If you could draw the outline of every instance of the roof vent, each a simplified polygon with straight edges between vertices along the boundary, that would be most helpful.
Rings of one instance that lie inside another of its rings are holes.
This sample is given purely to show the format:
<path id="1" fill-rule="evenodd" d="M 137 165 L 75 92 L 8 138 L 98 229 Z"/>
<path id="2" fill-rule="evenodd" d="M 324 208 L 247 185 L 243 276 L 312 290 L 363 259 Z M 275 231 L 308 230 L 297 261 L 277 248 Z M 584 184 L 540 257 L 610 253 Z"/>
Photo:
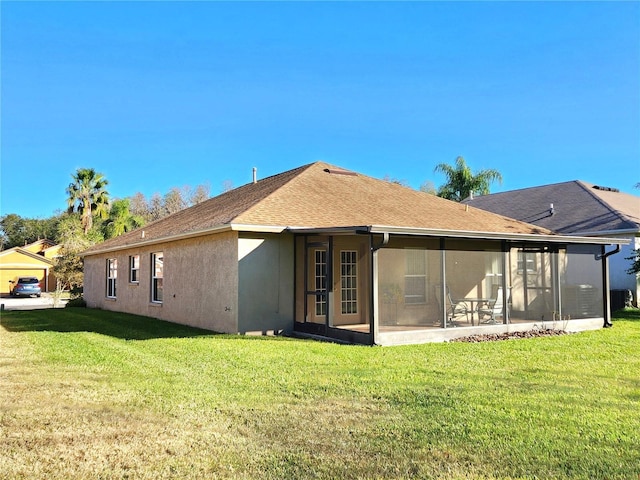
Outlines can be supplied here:
<path id="1" fill-rule="evenodd" d="M 336 175 L 357 176 L 357 173 L 352 171 L 342 169 L 334 168 L 327 168 L 323 170 L 328 173 Z"/>
<path id="2" fill-rule="evenodd" d="M 593 188 L 599 190 L 604 191 L 615 192 L 619 192 L 620 190 L 616 188 L 603 186 L 594 185 Z"/>

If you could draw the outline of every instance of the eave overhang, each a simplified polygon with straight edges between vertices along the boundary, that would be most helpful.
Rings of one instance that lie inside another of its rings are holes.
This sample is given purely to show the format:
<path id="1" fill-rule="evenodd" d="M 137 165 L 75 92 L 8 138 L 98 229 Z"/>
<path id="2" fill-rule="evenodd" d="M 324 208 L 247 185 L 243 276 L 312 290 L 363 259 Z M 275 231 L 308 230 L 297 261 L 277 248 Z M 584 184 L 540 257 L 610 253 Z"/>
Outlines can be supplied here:
<path id="1" fill-rule="evenodd" d="M 53 266 L 53 261 L 47 258 L 42 255 L 25 250 L 19 247 L 14 247 L 14 248 L 6 250 L 0 253 L 0 256 L 7 256 L 10 254 L 17 253 L 41 262 L 45 263 L 49 266 Z M 3 267 L 4 266 L 9 264 L 3 263 Z"/>
<path id="2" fill-rule="evenodd" d="M 370 233 L 380 233 L 427 236 L 492 240 L 506 240 L 514 242 L 536 242 L 570 244 L 600 244 L 604 245 L 615 244 L 624 244 L 629 243 L 629 240 L 617 238 L 573 236 L 568 235 L 546 234 L 529 234 L 497 232 L 465 231 L 396 227 L 388 226 L 370 226 Z"/>
<path id="3" fill-rule="evenodd" d="M 231 226 L 227 224 L 205 229 L 172 235 L 160 236 L 160 237 L 145 239 L 145 230 L 142 228 L 136 231 L 140 236 L 138 240 L 133 240 L 124 245 L 112 246 L 108 246 L 104 248 L 98 248 L 80 253 L 80 257 L 84 257 L 119 251 L 146 246 L 159 244 L 186 239 L 213 234 L 220 233 L 232 230 Z"/>
<path id="4" fill-rule="evenodd" d="M 576 232 L 576 235 L 585 237 L 600 236 L 605 236 L 610 235 L 612 236 L 623 235 L 640 236 L 640 229 L 636 228 L 637 229 L 629 229 L 611 230 L 605 231 L 583 232 Z"/>
<path id="5" fill-rule="evenodd" d="M 102 254 L 153 245 L 231 231 L 259 233 L 271 233 L 278 234 L 285 231 L 302 234 L 344 235 L 349 234 L 384 234 L 446 238 L 460 238 L 484 240 L 506 240 L 514 242 L 525 242 L 575 244 L 628 244 L 631 240 L 622 238 L 595 237 L 563 235 L 535 234 L 527 234 L 496 232 L 464 231 L 375 225 L 332 227 L 288 227 L 276 225 L 263 225 L 235 224 L 231 223 L 181 234 L 169 235 L 145 240 L 144 233 L 144 228 L 138 230 L 139 239 L 123 245 L 95 249 L 81 254 L 82 257 Z"/>
<path id="6" fill-rule="evenodd" d="M 280 233 L 286 229 L 286 227 L 278 226 L 254 225 L 238 224 L 226 224 L 179 234 L 156 237 L 156 238 L 145 239 L 144 234 L 144 227 L 137 231 L 140 236 L 138 240 L 132 241 L 124 245 L 102 248 L 97 248 L 90 251 L 80 253 L 81 257 L 96 255 L 137 248 L 145 246 L 154 245 L 181 240 L 231 231 L 265 233 Z"/>
<path id="7" fill-rule="evenodd" d="M 390 226 L 378 225 L 361 226 L 328 228 L 296 227 L 289 227 L 288 230 L 296 233 L 313 234 L 344 234 L 351 233 L 364 234 L 382 234 L 447 238 L 453 238 L 487 240 L 505 240 L 513 242 L 528 242 L 566 244 L 600 244 L 604 245 L 617 244 L 628 244 L 631 240 L 622 238 L 592 237 L 550 234 L 531 234 L 496 232 L 467 231 Z"/>

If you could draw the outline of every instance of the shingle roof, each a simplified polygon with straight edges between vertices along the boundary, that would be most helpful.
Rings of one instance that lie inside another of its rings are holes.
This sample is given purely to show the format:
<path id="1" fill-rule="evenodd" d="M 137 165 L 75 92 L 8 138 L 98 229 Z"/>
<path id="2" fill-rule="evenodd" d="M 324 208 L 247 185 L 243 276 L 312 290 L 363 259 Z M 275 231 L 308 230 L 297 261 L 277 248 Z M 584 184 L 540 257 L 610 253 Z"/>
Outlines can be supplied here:
<path id="1" fill-rule="evenodd" d="M 223 226 L 240 225 L 247 230 L 267 226 L 287 228 L 334 228 L 378 225 L 437 230 L 486 232 L 512 234 L 553 234 L 549 230 L 447 200 L 392 183 L 352 172 L 321 162 L 316 162 L 245 185 L 162 219 L 93 247 L 84 253 L 116 249 L 140 242 L 143 229 L 145 243 L 195 232 L 205 231 Z"/>
<path id="2" fill-rule="evenodd" d="M 498 193 L 465 200 L 466 204 L 492 212 L 497 213 L 547 228 L 561 234 L 596 234 L 600 232 L 610 234 L 617 231 L 640 231 L 640 197 L 601 187 L 582 181 L 575 180 L 566 182 Z M 552 216 L 550 209 L 552 203 L 554 212 Z"/>

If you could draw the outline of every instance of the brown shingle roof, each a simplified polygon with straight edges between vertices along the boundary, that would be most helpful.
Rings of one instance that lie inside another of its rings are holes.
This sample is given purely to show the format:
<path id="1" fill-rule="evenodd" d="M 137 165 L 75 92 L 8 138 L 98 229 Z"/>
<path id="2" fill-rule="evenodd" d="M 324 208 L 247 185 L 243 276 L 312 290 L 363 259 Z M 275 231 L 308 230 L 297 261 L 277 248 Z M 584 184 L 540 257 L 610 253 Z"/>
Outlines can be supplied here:
<path id="1" fill-rule="evenodd" d="M 553 234 L 549 230 L 450 201 L 389 182 L 350 172 L 322 162 L 316 162 L 238 188 L 211 199 L 91 248 L 85 254 L 98 250 L 115 249 L 140 242 L 143 229 L 145 242 L 233 225 L 240 225 L 249 230 L 253 227 L 270 226 L 286 228 L 326 228 L 367 226 L 371 225 L 423 229 L 484 232 L 514 234 Z"/>

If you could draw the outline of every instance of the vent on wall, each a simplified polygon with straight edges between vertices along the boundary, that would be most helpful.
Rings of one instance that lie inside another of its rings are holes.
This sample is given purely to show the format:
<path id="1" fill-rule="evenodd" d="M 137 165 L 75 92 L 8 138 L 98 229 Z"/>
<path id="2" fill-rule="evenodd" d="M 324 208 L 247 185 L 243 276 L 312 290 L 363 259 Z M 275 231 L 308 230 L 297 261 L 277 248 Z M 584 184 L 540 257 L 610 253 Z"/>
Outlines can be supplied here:
<path id="1" fill-rule="evenodd" d="M 615 192 L 619 192 L 620 190 L 616 188 L 609 187 L 603 186 L 594 185 L 593 188 L 599 190 L 604 191 Z"/>

